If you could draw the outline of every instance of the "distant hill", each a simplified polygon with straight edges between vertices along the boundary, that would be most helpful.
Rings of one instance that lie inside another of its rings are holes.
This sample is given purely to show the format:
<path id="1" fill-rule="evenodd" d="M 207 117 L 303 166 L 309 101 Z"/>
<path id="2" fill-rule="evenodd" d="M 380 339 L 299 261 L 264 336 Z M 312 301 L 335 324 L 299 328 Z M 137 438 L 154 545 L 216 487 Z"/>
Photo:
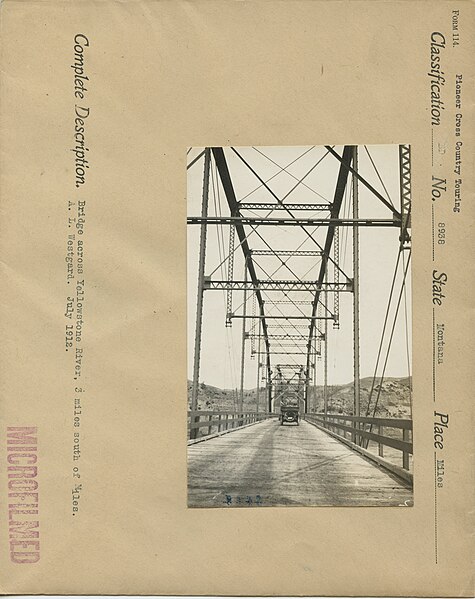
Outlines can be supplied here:
<path id="1" fill-rule="evenodd" d="M 407 377 L 403 378 L 388 378 L 383 382 L 376 412 L 376 416 L 383 416 L 404 418 L 411 416 L 410 395 L 411 379 Z M 222 411 L 232 411 L 237 409 L 239 398 L 239 391 L 228 389 L 221 389 L 204 383 L 200 383 L 198 398 L 198 406 L 199 410 Z M 343 385 L 328 386 L 328 411 L 334 413 L 353 414 L 353 382 Z M 310 410 L 319 412 L 323 411 L 323 387 L 318 384 L 316 388 L 310 386 Z M 372 383 L 372 377 L 360 379 L 360 397 L 361 413 L 365 414 Z M 244 390 L 244 411 L 256 411 L 257 388 Z M 267 411 L 267 404 L 265 394 L 265 388 L 260 388 L 259 411 Z M 372 415 L 373 408 L 380 386 L 376 384 L 373 391 L 370 414 Z M 191 405 L 191 397 L 192 383 L 188 380 L 188 398 L 189 408 Z"/>
<path id="2" fill-rule="evenodd" d="M 198 396 L 198 409 L 203 410 L 226 411 L 232 411 L 237 408 L 239 397 L 239 391 L 230 389 L 222 389 L 200 382 Z M 244 411 L 256 411 L 257 388 L 244 391 Z M 264 411 L 266 406 L 265 397 L 265 388 L 260 388 L 260 404 L 259 411 Z M 192 381 L 188 381 L 188 399 L 189 407 L 191 407 Z"/>
<path id="3" fill-rule="evenodd" d="M 371 401 L 370 416 L 372 413 L 374 404 L 379 392 L 379 398 L 376 416 L 386 416 L 403 418 L 411 415 L 410 394 L 411 379 L 407 377 L 403 378 L 388 378 L 383 381 L 380 391 L 380 384 L 375 384 Z M 334 413 L 341 413 L 352 414 L 354 399 L 353 400 L 354 387 L 353 382 L 346 385 L 332 386 L 328 387 L 328 411 Z M 366 412 L 372 383 L 372 377 L 360 379 L 360 408 L 362 414 Z M 321 387 L 317 387 L 317 411 L 323 411 L 323 391 Z"/>

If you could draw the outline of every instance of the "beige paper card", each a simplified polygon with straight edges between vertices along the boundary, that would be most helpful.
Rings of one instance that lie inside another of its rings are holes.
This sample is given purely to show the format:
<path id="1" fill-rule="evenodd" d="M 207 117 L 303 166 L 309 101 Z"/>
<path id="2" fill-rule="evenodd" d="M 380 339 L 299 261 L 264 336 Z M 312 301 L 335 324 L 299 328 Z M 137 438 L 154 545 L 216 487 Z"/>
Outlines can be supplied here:
<path id="1" fill-rule="evenodd" d="M 473 337 L 474 4 L 465 0 L 428 2 L 218 1 L 3 1 L 1 8 L 0 189 L 1 327 L 0 590 L 8 594 L 130 594 L 474 596 Z"/>

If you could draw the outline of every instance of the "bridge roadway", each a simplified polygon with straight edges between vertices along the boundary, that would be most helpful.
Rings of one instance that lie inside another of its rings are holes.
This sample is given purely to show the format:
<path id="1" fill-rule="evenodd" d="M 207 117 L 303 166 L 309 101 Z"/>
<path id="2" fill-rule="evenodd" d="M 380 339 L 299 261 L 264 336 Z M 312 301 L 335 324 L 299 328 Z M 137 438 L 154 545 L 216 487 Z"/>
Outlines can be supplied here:
<path id="1" fill-rule="evenodd" d="M 342 443 L 305 421 L 301 421 L 299 426 L 292 424 L 281 426 L 277 419 L 271 419 L 192 445 L 188 446 L 188 507 L 225 507 L 230 500 L 233 507 L 247 506 L 246 498 L 250 496 L 253 506 L 258 495 L 262 506 L 292 506 L 305 505 L 334 506 L 396 506 L 412 504 L 413 494 L 408 484 L 383 470 Z"/>

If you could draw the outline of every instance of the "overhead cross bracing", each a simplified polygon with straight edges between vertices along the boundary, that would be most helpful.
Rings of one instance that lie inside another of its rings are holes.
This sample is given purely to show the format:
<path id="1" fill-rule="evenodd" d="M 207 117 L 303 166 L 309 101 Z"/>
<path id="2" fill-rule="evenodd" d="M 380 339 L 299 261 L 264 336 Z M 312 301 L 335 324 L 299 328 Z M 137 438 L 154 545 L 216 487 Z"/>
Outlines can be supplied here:
<path id="1" fill-rule="evenodd" d="M 230 387 L 241 387 L 241 380 L 248 381 L 249 359 L 257 356 L 258 380 L 265 372 L 267 409 L 272 411 L 275 392 L 272 381 L 279 364 L 301 360 L 305 411 L 309 410 L 310 386 L 315 390 L 317 373 L 319 383 L 326 388 L 330 384 L 335 360 L 331 350 L 350 330 L 352 338 L 359 339 L 359 239 L 368 238 L 378 230 L 390 240 L 396 237 L 395 254 L 402 246 L 407 253 L 406 266 L 410 258 L 410 151 L 407 145 L 396 148 L 394 168 L 395 179 L 386 167 L 382 168 L 377 149 L 351 146 L 326 146 L 288 150 L 288 160 L 280 160 L 271 148 L 206 148 L 190 167 L 190 171 L 208 168 L 209 210 L 205 213 L 196 202 L 196 210 L 189 212 L 188 223 L 195 230 L 207 229 L 206 243 L 211 243 L 211 235 L 216 236 L 214 255 L 207 253 L 200 288 L 203 300 L 217 306 L 222 297 L 226 299 L 223 311 L 213 310 L 212 320 L 227 326 L 226 339 L 239 337 L 242 344 L 234 343 L 234 356 L 228 356 L 229 347 L 223 352 L 234 382 Z M 355 363 L 355 372 L 359 371 L 359 341 L 352 344 L 342 343 Z M 389 316 L 378 368 L 383 369 L 392 320 Z M 385 279 L 387 271 L 374 277 Z M 376 401 L 377 391 L 373 390 L 372 401 Z M 356 397 L 354 410 L 360 409 Z M 369 262 L 365 254 L 365 269 Z"/>
<path id="2" fill-rule="evenodd" d="M 205 218 L 197 216 L 192 216 L 188 218 L 188 224 L 199 224 L 206 223 L 210 225 L 246 225 L 279 226 L 318 227 L 322 226 L 331 227 L 337 225 L 340 227 L 352 227 L 356 226 L 361 227 L 400 227 L 400 219 L 387 218 L 385 219 L 372 219 L 368 218 L 364 219 L 338 218 L 287 218 L 269 217 L 265 218 L 253 217 L 230 216 L 218 217 L 209 217 Z M 275 209 L 284 209 L 283 206 Z"/>
<path id="3" fill-rule="evenodd" d="M 288 210 L 317 211 L 330 211 L 333 205 L 329 203 L 324 204 L 306 203 L 298 203 L 300 204 L 291 203 L 281 204 L 240 202 L 239 205 L 241 213 L 244 210 L 256 211 L 269 210 Z"/>

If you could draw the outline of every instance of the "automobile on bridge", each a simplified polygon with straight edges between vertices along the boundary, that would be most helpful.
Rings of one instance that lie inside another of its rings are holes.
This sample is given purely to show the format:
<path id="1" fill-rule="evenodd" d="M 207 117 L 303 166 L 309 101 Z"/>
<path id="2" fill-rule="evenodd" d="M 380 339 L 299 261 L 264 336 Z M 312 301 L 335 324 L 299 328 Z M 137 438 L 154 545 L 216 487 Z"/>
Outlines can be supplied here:
<path id="1" fill-rule="evenodd" d="M 285 423 L 290 423 L 294 422 L 299 426 L 299 409 L 298 405 L 292 405 L 294 404 L 289 405 L 281 404 L 281 410 L 280 421 L 282 426 Z"/>

